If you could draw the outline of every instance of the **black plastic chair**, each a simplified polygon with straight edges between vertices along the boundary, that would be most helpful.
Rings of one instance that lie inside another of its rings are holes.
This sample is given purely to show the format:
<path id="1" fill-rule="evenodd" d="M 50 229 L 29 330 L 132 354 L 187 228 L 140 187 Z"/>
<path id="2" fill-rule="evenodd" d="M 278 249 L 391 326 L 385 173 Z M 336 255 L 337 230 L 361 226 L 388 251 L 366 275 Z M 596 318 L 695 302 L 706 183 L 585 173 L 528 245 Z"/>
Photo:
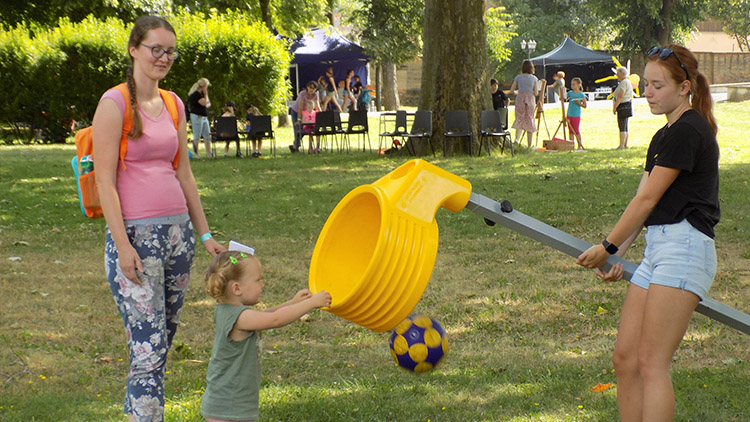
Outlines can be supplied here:
<path id="1" fill-rule="evenodd" d="M 220 141 L 226 141 L 228 146 L 228 142 L 235 141 L 237 150 L 237 156 L 241 158 L 240 140 L 237 125 L 237 118 L 234 116 L 220 116 L 216 118 L 214 128 L 215 126 L 213 141 L 217 142 Z M 212 145 L 212 150 L 215 151 L 215 149 Z"/>
<path id="2" fill-rule="evenodd" d="M 498 110 L 484 110 L 481 114 L 481 126 L 479 152 L 480 157 L 483 143 L 486 139 L 487 147 L 487 152 L 489 156 L 490 154 L 491 147 L 490 143 L 492 138 L 501 137 L 501 155 L 504 151 L 505 142 L 510 142 L 511 152 L 514 156 L 513 146 L 510 140 L 511 135 L 507 128 L 507 109 L 503 108 Z"/>
<path id="3" fill-rule="evenodd" d="M 369 134 L 369 126 L 367 113 L 367 109 L 362 109 L 350 112 L 346 131 L 345 132 L 347 146 L 350 145 L 349 139 L 349 135 L 355 134 L 358 135 L 358 139 L 362 138 L 363 152 L 367 149 L 364 142 L 366 137 L 370 151 L 372 151 Z"/>
<path id="4" fill-rule="evenodd" d="M 315 114 L 315 127 L 313 132 L 310 136 L 310 141 L 309 146 L 312 151 L 312 136 L 323 136 L 324 144 L 328 136 L 333 136 L 335 142 L 337 142 L 336 138 L 339 133 L 339 131 L 336 126 L 335 117 L 335 111 L 322 111 Z"/>
<path id="5" fill-rule="evenodd" d="M 338 139 L 340 139 L 340 146 L 337 139 L 335 139 L 336 143 L 336 148 L 338 152 L 342 152 L 345 147 L 346 142 L 347 143 L 348 139 L 345 135 L 346 131 L 344 130 L 343 125 L 341 118 L 341 114 L 338 110 L 334 110 L 334 126 L 338 136 Z M 350 145 L 346 145 L 348 149 L 347 151 L 350 152 Z"/>
<path id="6" fill-rule="evenodd" d="M 443 152 L 444 157 L 447 156 L 447 142 L 449 138 L 468 138 L 470 156 L 473 156 L 473 135 L 469 127 L 468 116 L 467 111 L 461 110 L 452 110 L 446 112 L 446 129 L 444 133 Z"/>
<path id="7" fill-rule="evenodd" d="M 432 111 L 420 110 L 415 112 L 415 118 L 410 133 L 404 136 L 415 142 L 419 141 L 419 156 L 422 156 L 423 145 L 425 140 L 429 141 L 432 135 Z M 430 147 L 434 157 L 435 153 L 434 147 L 430 141 Z M 409 147 L 411 154 L 415 156 L 413 147 Z M 411 144 L 408 142 L 407 146 Z"/>
<path id="8" fill-rule="evenodd" d="M 384 137 L 391 137 L 391 144 L 395 145 L 394 139 L 397 137 L 403 137 L 408 135 L 407 120 L 407 114 L 405 110 L 398 110 L 396 112 L 395 129 L 391 132 L 384 132 L 379 135 L 379 145 L 378 150 L 382 150 L 382 141 Z"/>
<path id="9" fill-rule="evenodd" d="M 276 141 L 274 132 L 272 129 L 272 120 L 270 115 L 248 115 L 248 122 L 250 126 L 250 130 L 248 134 L 248 139 L 256 140 L 269 139 L 271 140 L 271 145 L 270 149 L 273 155 L 276 156 Z"/>

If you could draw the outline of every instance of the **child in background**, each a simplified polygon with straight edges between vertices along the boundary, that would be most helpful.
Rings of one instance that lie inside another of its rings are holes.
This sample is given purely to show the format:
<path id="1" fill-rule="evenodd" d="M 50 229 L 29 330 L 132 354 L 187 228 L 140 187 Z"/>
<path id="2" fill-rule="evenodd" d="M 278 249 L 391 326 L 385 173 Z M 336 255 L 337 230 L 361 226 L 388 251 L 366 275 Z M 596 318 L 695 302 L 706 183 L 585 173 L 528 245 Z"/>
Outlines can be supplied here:
<path id="1" fill-rule="evenodd" d="M 235 117 L 235 106 L 233 102 L 227 101 L 222 108 L 222 117 Z M 241 158 L 242 156 L 240 149 L 239 137 L 236 141 L 236 156 Z M 224 158 L 228 157 L 229 147 L 231 141 L 226 141 L 225 145 L 225 149 Z M 231 136 L 231 134 L 227 134 L 226 136 Z"/>
<path id="2" fill-rule="evenodd" d="M 578 150 L 583 150 L 585 149 L 582 143 L 580 129 L 580 124 L 582 112 L 582 108 L 587 108 L 587 101 L 586 96 L 582 91 L 582 81 L 578 76 L 572 79 L 571 84 L 572 90 L 568 92 L 568 96 L 569 104 L 567 112 L 567 119 L 569 123 L 571 138 L 575 135 L 577 143 Z"/>
<path id="3" fill-rule="evenodd" d="M 249 104 L 246 113 L 246 131 L 250 132 L 251 128 L 250 121 L 250 116 L 260 116 L 261 114 L 259 110 L 256 106 Z M 251 157 L 256 158 L 261 156 L 262 143 L 263 141 L 262 139 L 250 138 L 252 145 L 253 152 L 251 153 Z"/>
<path id="4" fill-rule="evenodd" d="M 552 86 L 554 90 L 559 96 L 561 101 L 566 101 L 565 80 L 565 71 L 559 71 L 553 75 L 554 82 L 553 82 Z"/>
<path id="5" fill-rule="evenodd" d="M 259 419 L 259 409 L 261 330 L 281 327 L 290 324 L 313 309 L 331 305 L 331 295 L 324 290 L 314 295 L 307 289 L 298 291 L 292 299 L 278 306 L 259 311 L 248 307 L 259 303 L 264 282 L 260 264 L 254 256 L 236 251 L 226 251 L 214 257 L 205 276 L 206 291 L 218 301 L 214 316 L 216 331 L 211 358 L 207 372 L 207 385 L 202 401 L 201 412 L 208 422 L 241 421 L 253 421 Z"/>

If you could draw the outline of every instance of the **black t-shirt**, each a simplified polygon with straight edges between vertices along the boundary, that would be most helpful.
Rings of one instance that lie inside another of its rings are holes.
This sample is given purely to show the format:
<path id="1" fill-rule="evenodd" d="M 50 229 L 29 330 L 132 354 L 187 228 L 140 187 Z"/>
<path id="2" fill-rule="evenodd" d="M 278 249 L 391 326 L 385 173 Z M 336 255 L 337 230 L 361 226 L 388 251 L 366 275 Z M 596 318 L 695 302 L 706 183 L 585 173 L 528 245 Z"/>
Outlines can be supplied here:
<path id="1" fill-rule="evenodd" d="M 718 197 L 719 186 L 718 167 L 719 150 L 715 135 L 703 117 L 696 110 L 688 110 L 672 125 L 661 128 L 653 137 L 648 150 L 645 169 L 649 174 L 655 165 L 681 170 L 674 182 L 667 189 L 646 221 L 645 225 L 675 224 L 685 219 L 698 230 L 714 239 L 713 228 L 720 220 L 720 209 Z"/>
<path id="2" fill-rule="evenodd" d="M 201 91 L 196 91 L 189 95 L 188 101 L 190 113 L 202 116 L 207 116 L 207 110 L 205 106 L 201 105 L 198 101 L 204 97 L 204 93 Z"/>
<path id="3" fill-rule="evenodd" d="M 500 108 L 505 108 L 508 97 L 503 90 L 499 89 L 496 92 L 491 94 L 492 96 L 493 110 L 497 110 Z"/>

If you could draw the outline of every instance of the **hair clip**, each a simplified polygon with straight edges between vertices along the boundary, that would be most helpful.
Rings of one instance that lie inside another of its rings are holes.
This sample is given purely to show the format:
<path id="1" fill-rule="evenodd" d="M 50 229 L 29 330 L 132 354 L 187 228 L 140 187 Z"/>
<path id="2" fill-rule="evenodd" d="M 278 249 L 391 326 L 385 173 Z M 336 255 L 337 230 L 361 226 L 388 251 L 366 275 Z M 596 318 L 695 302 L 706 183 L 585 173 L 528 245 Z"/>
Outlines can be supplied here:
<path id="1" fill-rule="evenodd" d="M 247 255 L 243 252 L 244 253 L 240 253 L 240 255 L 242 258 L 246 258 L 249 256 Z"/>
<path id="2" fill-rule="evenodd" d="M 232 264 L 237 264 L 238 262 L 237 258 L 233 257 L 235 256 L 230 256 L 229 259 Z"/>

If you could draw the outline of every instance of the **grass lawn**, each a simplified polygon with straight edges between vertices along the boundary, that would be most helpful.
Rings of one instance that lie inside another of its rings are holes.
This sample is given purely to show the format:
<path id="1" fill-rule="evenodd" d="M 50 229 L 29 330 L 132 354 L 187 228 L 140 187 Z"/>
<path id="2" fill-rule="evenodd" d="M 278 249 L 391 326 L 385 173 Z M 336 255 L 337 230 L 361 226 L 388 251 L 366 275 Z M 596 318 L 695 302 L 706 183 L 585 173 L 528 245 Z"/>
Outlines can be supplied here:
<path id="1" fill-rule="evenodd" d="M 600 393 L 589 390 L 599 383 L 615 383 L 611 357 L 626 283 L 608 284 L 598 282 L 592 271 L 575 266 L 573 259 L 499 226 L 489 227 L 473 213 L 440 210 L 436 216 L 440 229 L 439 252 L 430 284 L 416 310 L 440 320 L 448 332 L 450 349 L 443 365 L 433 372 L 417 376 L 395 367 L 388 349 L 389 333 L 374 333 L 323 311 L 312 311 L 310 320 L 263 333 L 261 421 L 617 421 L 616 387 Z M 104 220 L 88 220 L 80 215 L 70 164 L 73 145 L 0 146 L 0 421 L 123 421 L 122 404 L 127 364 L 124 329 L 105 280 L 103 264 Z M 276 158 L 195 160 L 191 162 L 214 237 L 223 242 L 233 239 L 255 247 L 267 279 L 263 297 L 266 304 L 281 303 L 307 284 L 307 272 L 317 236 L 333 207 L 350 189 L 374 181 L 410 158 L 406 156 L 379 157 L 372 153 L 293 155 L 285 148 L 292 138 L 289 129 L 278 129 L 280 152 Z M 608 107 L 584 110 L 582 125 L 586 153 L 521 151 L 515 156 L 425 158 L 471 181 L 475 191 L 498 200 L 509 199 L 516 209 L 588 241 L 597 242 L 610 230 L 635 191 L 651 136 L 665 122 L 662 116 L 651 116 L 646 106 L 637 106 L 631 122 L 631 149 L 617 152 L 616 120 Z M 673 376 L 677 398 L 677 421 L 749 421 L 750 337 L 696 313 L 673 363 Z M 744 311 L 750 312 L 750 222 L 747 216 L 750 174 L 750 145 L 746 135 L 748 102 L 718 104 L 715 110 L 720 124 L 722 221 L 716 228 L 719 271 L 709 296 Z M 200 246 L 179 329 L 170 355 L 166 387 L 166 421 L 201 421 L 200 404 L 213 336 L 213 302 L 202 290 L 202 276 L 210 258 Z M 642 236 L 625 257 L 637 262 L 643 247 Z M 551 131 L 556 127 L 559 111 L 546 112 Z M 371 120 L 372 141 L 377 147 L 377 118 Z"/>

